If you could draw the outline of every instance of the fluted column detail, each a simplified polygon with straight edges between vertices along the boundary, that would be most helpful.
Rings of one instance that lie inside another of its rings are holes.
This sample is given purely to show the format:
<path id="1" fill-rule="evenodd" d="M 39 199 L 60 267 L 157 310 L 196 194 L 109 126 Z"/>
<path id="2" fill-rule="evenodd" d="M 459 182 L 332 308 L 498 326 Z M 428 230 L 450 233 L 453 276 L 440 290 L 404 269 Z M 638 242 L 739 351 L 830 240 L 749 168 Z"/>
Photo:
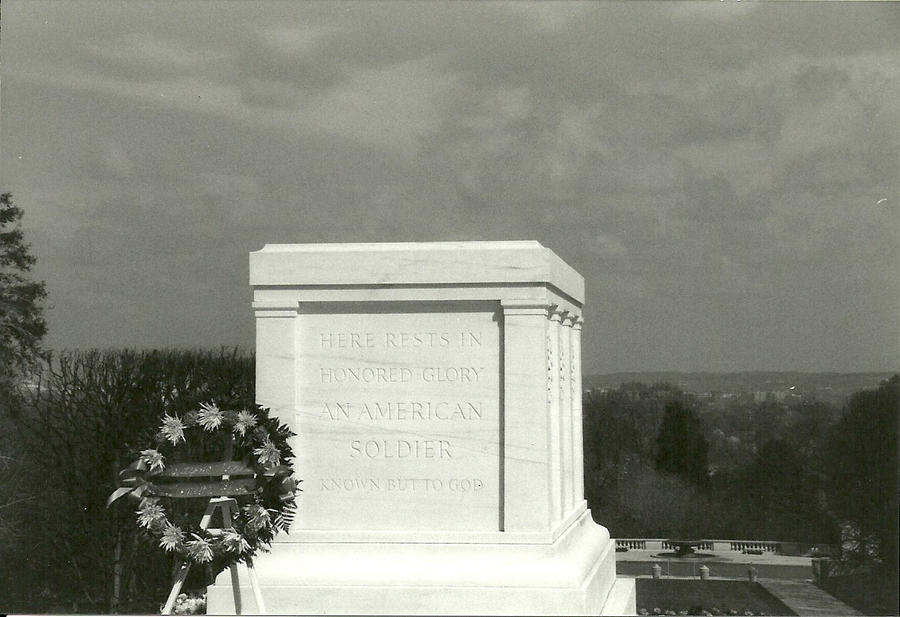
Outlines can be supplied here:
<path id="1" fill-rule="evenodd" d="M 564 311 L 561 315 L 561 321 L 559 331 L 559 360 L 560 414 L 561 440 L 562 444 L 561 455 L 562 492 L 563 502 L 563 515 L 568 514 L 575 502 L 574 497 L 575 485 L 574 476 L 573 443 L 574 436 L 573 432 L 572 393 L 572 380 L 573 366 L 571 352 L 572 314 Z"/>
<path id="2" fill-rule="evenodd" d="M 572 380 L 571 378 L 572 397 L 573 459 L 575 465 L 573 476 L 575 484 L 574 491 L 575 505 L 580 504 L 584 499 L 584 472 L 583 449 L 583 410 L 582 406 L 583 396 L 581 358 L 581 343 L 583 320 L 579 315 L 572 321 L 571 358 Z"/>
<path id="3" fill-rule="evenodd" d="M 564 514 L 562 440 L 562 413 L 560 371 L 560 332 L 563 313 L 557 310 L 554 305 L 549 312 L 549 320 L 547 324 L 546 340 L 547 358 L 547 398 L 550 446 L 548 454 L 549 462 L 551 509 L 551 520 L 555 522 L 561 519 Z"/>

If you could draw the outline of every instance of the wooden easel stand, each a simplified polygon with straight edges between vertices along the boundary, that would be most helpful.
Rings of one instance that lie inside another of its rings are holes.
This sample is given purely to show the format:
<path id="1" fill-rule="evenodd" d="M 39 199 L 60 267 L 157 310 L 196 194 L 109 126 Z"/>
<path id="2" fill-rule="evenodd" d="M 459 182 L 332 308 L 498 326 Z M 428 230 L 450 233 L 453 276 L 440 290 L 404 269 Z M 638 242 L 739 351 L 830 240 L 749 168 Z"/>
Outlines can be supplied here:
<path id="1" fill-rule="evenodd" d="M 224 528 L 233 529 L 233 515 L 237 508 L 236 500 L 230 497 L 217 497 L 210 499 L 205 513 L 200 524 L 201 529 L 208 530 L 211 535 L 220 535 L 224 529 L 208 529 L 217 508 L 221 508 Z M 170 615 L 183 584 L 190 570 L 191 561 L 184 561 L 180 567 L 165 605 L 162 611 L 162 615 Z M 247 564 L 250 583 L 256 601 L 258 614 L 265 614 L 266 610 L 259 585 L 252 562 L 248 559 Z M 237 564 L 230 564 L 230 571 L 233 590 L 235 609 L 235 614 L 242 614 L 240 587 Z"/>

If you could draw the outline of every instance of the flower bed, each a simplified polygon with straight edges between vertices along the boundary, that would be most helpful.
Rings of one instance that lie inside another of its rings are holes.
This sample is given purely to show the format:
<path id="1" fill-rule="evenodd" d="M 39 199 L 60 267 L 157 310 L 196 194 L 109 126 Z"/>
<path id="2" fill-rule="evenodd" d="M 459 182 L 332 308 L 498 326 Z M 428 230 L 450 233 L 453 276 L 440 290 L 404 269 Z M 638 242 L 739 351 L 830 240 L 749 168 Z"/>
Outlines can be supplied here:
<path id="1" fill-rule="evenodd" d="M 642 615 L 795 615 L 787 606 L 758 584 L 745 581 L 715 580 L 659 579 L 636 579 L 636 595 L 638 612 Z"/>

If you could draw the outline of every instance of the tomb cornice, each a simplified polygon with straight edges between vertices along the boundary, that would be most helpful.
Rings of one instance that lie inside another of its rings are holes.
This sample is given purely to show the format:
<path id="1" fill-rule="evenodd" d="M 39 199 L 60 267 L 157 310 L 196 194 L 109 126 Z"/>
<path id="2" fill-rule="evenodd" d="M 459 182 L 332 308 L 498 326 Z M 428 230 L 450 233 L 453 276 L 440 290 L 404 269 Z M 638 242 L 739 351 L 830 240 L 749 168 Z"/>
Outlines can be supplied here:
<path id="1" fill-rule="evenodd" d="M 556 305 L 552 304 L 547 301 L 535 301 L 531 299 L 503 299 L 500 303 L 504 314 L 509 315 L 538 315 L 546 318 L 551 313 L 552 309 Z"/>
<path id="2" fill-rule="evenodd" d="M 256 300 L 251 303 L 251 307 L 257 317 L 261 318 L 292 317 L 296 316 L 298 312 L 299 304 L 295 301 L 288 298 L 265 301 Z"/>
<path id="3" fill-rule="evenodd" d="M 554 288 L 580 305 L 584 302 L 584 278 L 549 249 L 534 241 L 509 242 L 452 242 L 332 244 L 267 244 L 261 250 L 251 253 L 249 262 L 250 284 L 255 287 L 266 286 L 290 287 L 367 285 L 372 286 L 402 285 L 419 286 L 455 284 L 508 286 L 522 284 Z"/>

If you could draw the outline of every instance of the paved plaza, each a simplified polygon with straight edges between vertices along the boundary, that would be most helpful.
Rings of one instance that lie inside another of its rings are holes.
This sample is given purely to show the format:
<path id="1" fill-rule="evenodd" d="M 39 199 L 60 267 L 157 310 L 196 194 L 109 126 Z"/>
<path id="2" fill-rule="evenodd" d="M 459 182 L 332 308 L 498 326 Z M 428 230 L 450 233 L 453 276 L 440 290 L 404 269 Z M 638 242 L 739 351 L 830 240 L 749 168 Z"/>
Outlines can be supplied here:
<path id="1" fill-rule="evenodd" d="M 659 564 L 661 576 L 667 578 L 700 578 L 700 566 L 707 566 L 710 579 L 748 579 L 750 567 L 755 570 L 758 582 L 798 615 L 857 615 L 861 614 L 815 585 L 812 580 L 812 559 L 808 557 L 781 555 L 767 552 L 761 555 L 746 554 L 736 551 L 726 551 L 704 550 L 691 557 L 678 558 L 669 550 L 632 550 L 617 553 L 617 575 L 622 576 L 646 577 L 652 575 L 653 564 Z"/>

